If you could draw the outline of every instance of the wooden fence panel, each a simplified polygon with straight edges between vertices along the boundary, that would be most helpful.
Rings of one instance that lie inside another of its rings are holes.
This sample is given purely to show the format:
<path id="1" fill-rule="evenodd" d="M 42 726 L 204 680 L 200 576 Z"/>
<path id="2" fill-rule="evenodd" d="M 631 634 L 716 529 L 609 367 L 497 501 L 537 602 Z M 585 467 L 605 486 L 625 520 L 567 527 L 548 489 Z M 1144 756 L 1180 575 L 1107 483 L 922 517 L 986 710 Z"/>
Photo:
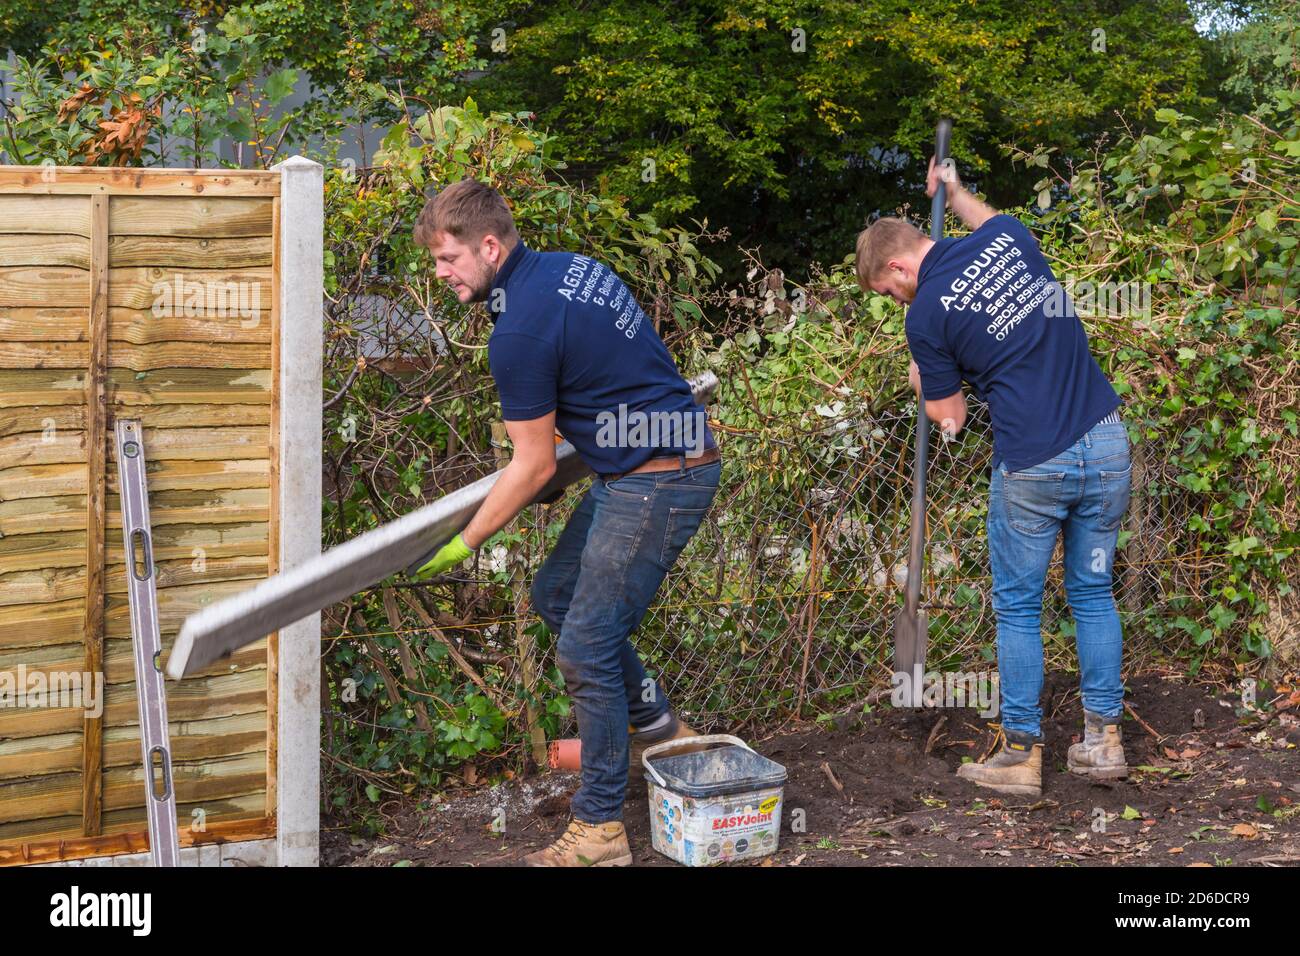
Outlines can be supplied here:
<path id="1" fill-rule="evenodd" d="M 119 416 L 143 421 L 164 663 L 183 617 L 213 601 L 238 593 L 274 572 L 278 508 L 275 457 L 278 174 L 257 171 L 56 170 L 4 167 L 0 169 L 0 694 L 86 671 L 102 682 L 98 714 L 79 707 L 19 706 L 14 692 L 0 709 L 0 864 L 45 858 L 49 841 L 72 841 L 71 856 L 140 849 L 148 842 L 113 428 Z M 273 834 L 275 714 L 273 635 L 183 682 L 168 684 L 168 708 L 182 843 L 205 839 L 195 820 L 265 836 Z"/>

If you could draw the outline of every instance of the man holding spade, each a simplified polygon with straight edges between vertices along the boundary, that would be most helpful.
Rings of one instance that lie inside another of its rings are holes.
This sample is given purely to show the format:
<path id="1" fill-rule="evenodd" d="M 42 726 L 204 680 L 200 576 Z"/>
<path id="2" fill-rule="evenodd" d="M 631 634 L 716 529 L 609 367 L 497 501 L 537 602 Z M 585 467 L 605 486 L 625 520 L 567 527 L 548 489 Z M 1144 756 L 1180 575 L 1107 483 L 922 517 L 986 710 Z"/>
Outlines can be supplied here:
<path id="1" fill-rule="evenodd" d="M 1076 622 L 1084 717 L 1084 740 L 1068 749 L 1069 770 L 1098 778 L 1123 777 L 1127 771 L 1119 726 L 1123 708 L 1121 627 L 1112 592 L 1112 568 L 1119 527 L 1130 497 L 1129 441 L 1118 411 L 1121 402 L 1090 352 L 1085 331 L 1029 231 L 1012 216 L 1000 214 L 962 187 L 951 162 L 930 163 L 927 190 L 932 197 L 943 182 L 949 206 L 972 231 L 966 237 L 931 240 L 905 220 L 882 217 L 859 235 L 855 264 L 861 288 L 890 296 L 907 307 L 905 329 L 911 357 L 910 381 L 928 416 L 955 437 L 968 414 L 963 381 L 988 403 L 993 429 L 993 453 L 987 521 L 997 633 L 1003 739 L 1001 749 L 986 762 L 962 765 L 959 777 L 1004 793 L 1035 796 L 1041 793 L 1042 738 L 1040 696 L 1044 669 L 1040 622 L 1045 575 L 1059 533 L 1064 535 L 1065 590 Z"/>

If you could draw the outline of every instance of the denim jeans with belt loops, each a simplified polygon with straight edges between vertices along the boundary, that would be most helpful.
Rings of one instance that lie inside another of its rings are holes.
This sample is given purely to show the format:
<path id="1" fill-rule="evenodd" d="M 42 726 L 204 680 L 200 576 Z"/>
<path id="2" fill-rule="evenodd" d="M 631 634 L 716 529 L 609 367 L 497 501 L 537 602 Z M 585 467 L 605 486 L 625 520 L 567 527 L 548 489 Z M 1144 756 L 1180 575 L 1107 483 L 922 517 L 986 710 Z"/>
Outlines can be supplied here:
<path id="1" fill-rule="evenodd" d="M 1120 523 L 1129 505 L 1131 476 L 1129 440 L 1124 426 L 1113 413 L 1064 451 L 1041 464 L 1010 472 L 1001 462 L 991 477 L 987 525 L 992 571 L 1003 728 L 1042 737 L 1040 697 L 1043 680 L 1043 648 L 1040 625 L 1045 577 L 1059 531 L 1064 533 L 1064 580 L 1066 595 L 1075 620 L 1083 706 L 1102 717 L 1119 717 L 1123 705 L 1121 625 L 1112 592 L 1112 570 Z"/>
<path id="2" fill-rule="evenodd" d="M 691 467 L 687 457 L 679 469 L 628 475 L 609 481 L 597 476 L 565 526 L 555 548 L 538 571 L 531 588 L 533 606 L 557 638 L 557 662 L 577 716 L 582 752 L 581 784 L 570 805 L 575 818 L 589 824 L 621 820 L 628 770 L 629 726 L 646 727 L 667 713 L 670 707 L 660 684 L 649 678 L 629 637 L 644 617 L 669 569 L 701 524 L 718 489 L 721 461 Z"/>

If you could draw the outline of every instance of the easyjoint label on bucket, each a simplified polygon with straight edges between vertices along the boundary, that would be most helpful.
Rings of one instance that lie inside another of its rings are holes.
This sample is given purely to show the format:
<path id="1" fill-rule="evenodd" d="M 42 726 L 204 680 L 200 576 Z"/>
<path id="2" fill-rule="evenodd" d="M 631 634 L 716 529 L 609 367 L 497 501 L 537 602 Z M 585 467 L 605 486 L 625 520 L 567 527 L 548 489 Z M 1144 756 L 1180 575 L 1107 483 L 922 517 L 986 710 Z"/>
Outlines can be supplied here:
<path id="1" fill-rule="evenodd" d="M 685 797 L 650 782 L 650 808 L 653 846 L 659 852 L 688 866 L 705 866 L 732 860 L 755 858 L 774 852 L 779 840 L 783 787 L 698 799 Z"/>

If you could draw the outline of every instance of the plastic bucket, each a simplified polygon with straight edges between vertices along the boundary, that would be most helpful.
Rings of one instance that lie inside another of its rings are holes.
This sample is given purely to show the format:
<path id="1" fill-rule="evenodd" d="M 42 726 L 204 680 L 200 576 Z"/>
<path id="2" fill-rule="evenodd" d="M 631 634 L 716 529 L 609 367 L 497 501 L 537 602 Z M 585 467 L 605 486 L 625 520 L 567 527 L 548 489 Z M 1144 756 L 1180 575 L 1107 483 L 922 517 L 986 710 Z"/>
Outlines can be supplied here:
<path id="1" fill-rule="evenodd" d="M 733 860 L 752 859 L 772 853 L 778 848 L 784 785 L 787 775 L 785 767 L 753 751 L 742 739 L 730 735 L 721 734 L 671 740 L 648 747 L 642 755 L 649 791 L 652 843 L 656 851 L 686 866 L 706 866 Z M 728 746 L 661 758 L 651 765 L 651 757 L 685 747 L 716 743 Z"/>

